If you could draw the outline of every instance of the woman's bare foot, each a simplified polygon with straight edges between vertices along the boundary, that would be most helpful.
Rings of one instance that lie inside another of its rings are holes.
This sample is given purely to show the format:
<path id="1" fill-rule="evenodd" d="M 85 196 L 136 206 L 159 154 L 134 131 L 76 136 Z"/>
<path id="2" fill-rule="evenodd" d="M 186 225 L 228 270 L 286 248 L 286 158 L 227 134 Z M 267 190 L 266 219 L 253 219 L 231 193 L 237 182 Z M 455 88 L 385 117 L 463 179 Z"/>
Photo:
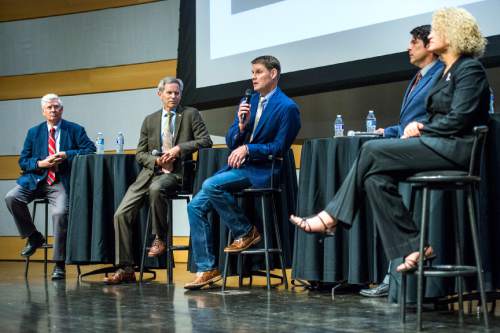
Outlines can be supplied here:
<path id="1" fill-rule="evenodd" d="M 408 255 L 404 258 L 404 262 L 398 266 L 396 270 L 399 272 L 405 272 L 412 271 L 416 269 L 417 269 L 420 254 L 417 250 Z M 433 250 L 431 246 L 429 246 L 424 249 L 424 260 L 426 260 L 433 256 Z"/>
<path id="2" fill-rule="evenodd" d="M 337 224 L 337 221 L 327 213 L 325 211 L 321 211 L 319 214 L 306 218 L 291 215 L 289 219 L 291 223 L 295 224 L 297 226 L 301 229 L 308 233 L 321 233 L 323 234 L 334 235 Z"/>

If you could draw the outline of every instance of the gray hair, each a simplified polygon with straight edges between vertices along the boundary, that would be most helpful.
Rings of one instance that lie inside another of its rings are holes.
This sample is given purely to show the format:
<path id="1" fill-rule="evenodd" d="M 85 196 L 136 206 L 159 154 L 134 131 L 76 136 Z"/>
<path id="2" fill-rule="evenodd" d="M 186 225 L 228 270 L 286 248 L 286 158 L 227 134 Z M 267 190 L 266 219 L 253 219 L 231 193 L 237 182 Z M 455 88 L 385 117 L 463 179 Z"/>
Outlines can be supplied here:
<path id="1" fill-rule="evenodd" d="M 46 104 L 53 100 L 56 100 L 61 107 L 63 107 L 63 105 L 62 101 L 58 95 L 53 93 L 48 93 L 41 98 L 41 105 L 42 107 Z"/>
<path id="2" fill-rule="evenodd" d="M 158 91 L 162 92 L 163 91 L 166 84 L 170 84 L 174 83 L 178 85 L 179 87 L 180 92 L 182 95 L 183 87 L 183 83 L 181 79 L 173 77 L 163 77 L 165 78 L 161 79 L 158 85 Z"/>

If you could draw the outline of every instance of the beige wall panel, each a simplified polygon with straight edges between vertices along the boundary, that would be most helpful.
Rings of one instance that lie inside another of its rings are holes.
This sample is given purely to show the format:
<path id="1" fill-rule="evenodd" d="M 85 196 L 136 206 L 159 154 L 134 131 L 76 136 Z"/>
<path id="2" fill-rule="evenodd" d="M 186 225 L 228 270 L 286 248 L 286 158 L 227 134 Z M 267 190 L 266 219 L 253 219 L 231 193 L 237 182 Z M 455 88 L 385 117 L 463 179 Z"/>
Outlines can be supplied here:
<path id="1" fill-rule="evenodd" d="M 21 239 L 20 237 L 12 236 L 0 236 L 0 260 L 25 260 L 20 254 L 21 249 L 25 246 L 26 240 Z M 174 256 L 175 262 L 183 263 L 187 263 L 187 251 L 176 251 Z M 189 237 L 181 236 L 175 237 L 174 235 L 173 240 L 174 246 L 189 245 Z M 40 249 L 31 257 L 31 260 L 43 260 L 44 251 Z M 53 258 L 52 257 L 52 249 L 49 249 L 48 254 L 49 259 Z M 53 238 L 51 235 L 49 238 L 49 243 L 53 243 Z"/>
<path id="2" fill-rule="evenodd" d="M 14 180 L 18 178 L 20 174 L 20 169 L 18 163 L 19 156 L 0 156 L 0 180 Z"/>
<path id="3" fill-rule="evenodd" d="M 78 95 L 83 94 L 151 88 L 156 86 L 159 77 L 166 76 L 175 76 L 176 72 L 177 59 L 147 63 L 100 68 L 27 75 L 0 77 L 0 100 L 24 99 L 29 98 L 37 98 L 43 95 L 48 91 L 57 91 L 59 95 Z"/>
<path id="4" fill-rule="evenodd" d="M 44 17 L 82 12 L 140 4 L 154 2 L 158 0 L 2 0 L 0 3 L 0 22 Z"/>

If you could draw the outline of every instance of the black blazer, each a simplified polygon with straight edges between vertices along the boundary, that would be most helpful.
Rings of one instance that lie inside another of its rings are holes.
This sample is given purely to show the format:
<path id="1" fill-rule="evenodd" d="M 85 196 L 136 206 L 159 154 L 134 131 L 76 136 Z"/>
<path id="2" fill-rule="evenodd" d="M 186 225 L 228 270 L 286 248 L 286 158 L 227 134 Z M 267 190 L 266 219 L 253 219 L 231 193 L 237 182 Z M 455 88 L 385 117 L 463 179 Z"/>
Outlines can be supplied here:
<path id="1" fill-rule="evenodd" d="M 488 112 L 489 108 L 490 92 L 489 85 L 484 68 L 479 61 L 470 57 L 461 56 L 430 90 L 426 101 L 427 119 L 422 121 L 423 125 L 421 140 L 424 144 L 439 154 L 462 167 L 468 167 L 473 141 L 473 127 L 487 124 L 489 117 Z"/>

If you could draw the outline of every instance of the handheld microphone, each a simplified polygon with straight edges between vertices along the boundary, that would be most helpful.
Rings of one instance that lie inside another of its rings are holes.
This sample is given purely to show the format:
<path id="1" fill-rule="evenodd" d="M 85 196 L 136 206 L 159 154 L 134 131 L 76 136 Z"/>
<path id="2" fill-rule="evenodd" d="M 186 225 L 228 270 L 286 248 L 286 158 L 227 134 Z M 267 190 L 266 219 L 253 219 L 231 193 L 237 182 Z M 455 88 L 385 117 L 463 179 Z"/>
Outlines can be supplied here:
<path id="1" fill-rule="evenodd" d="M 250 104 L 250 101 L 252 93 L 253 92 L 252 89 L 246 89 L 245 94 L 244 101 L 246 104 Z M 246 114 L 243 114 L 242 117 L 242 122 L 244 123 L 246 119 Z"/>
<path id="2" fill-rule="evenodd" d="M 162 154 L 161 152 L 156 149 L 152 150 L 151 154 L 154 156 L 161 156 Z"/>

